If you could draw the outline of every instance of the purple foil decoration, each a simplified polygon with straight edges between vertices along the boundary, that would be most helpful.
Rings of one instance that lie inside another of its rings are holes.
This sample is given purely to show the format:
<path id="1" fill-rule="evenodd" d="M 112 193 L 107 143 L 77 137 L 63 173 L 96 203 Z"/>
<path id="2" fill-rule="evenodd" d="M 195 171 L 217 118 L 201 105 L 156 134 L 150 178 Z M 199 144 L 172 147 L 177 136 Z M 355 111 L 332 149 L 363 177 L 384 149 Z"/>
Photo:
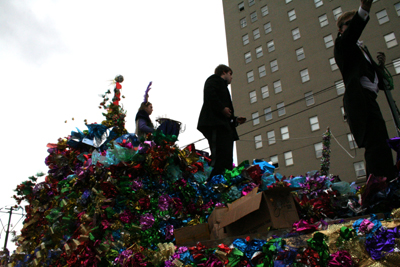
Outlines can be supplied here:
<path id="1" fill-rule="evenodd" d="M 169 201 L 171 200 L 170 196 L 165 194 L 166 195 L 162 195 L 159 197 L 158 204 L 159 210 L 164 211 L 168 210 L 169 205 Z"/>
<path id="2" fill-rule="evenodd" d="M 122 252 L 114 261 L 116 264 L 121 264 L 122 266 L 125 262 L 125 260 L 129 258 L 133 253 L 131 250 L 126 250 Z"/>
<path id="3" fill-rule="evenodd" d="M 154 218 L 152 214 L 151 213 L 147 213 L 147 214 L 142 215 L 140 219 L 140 225 L 142 225 L 142 229 L 143 231 L 148 229 L 152 227 L 154 223 Z"/>
<path id="4" fill-rule="evenodd" d="M 327 266 L 330 267 L 350 267 L 354 266 L 354 264 L 351 256 L 349 253 L 349 252 L 343 250 L 341 251 L 337 251 L 337 252 L 332 254 L 331 256 L 331 260 L 329 261 Z"/>
<path id="5" fill-rule="evenodd" d="M 143 102 L 146 103 L 148 102 L 148 99 L 149 95 L 148 94 L 151 88 L 152 82 L 151 80 L 145 92 Z"/>
<path id="6" fill-rule="evenodd" d="M 167 225 L 165 231 L 165 239 L 168 240 L 173 239 L 174 231 L 174 229 L 173 225 Z"/>
<path id="7" fill-rule="evenodd" d="M 397 227 L 393 229 L 385 229 L 382 227 L 376 231 L 374 236 L 368 239 L 366 239 L 365 245 L 368 252 L 374 260 L 379 260 L 387 253 L 389 253 L 394 252 L 395 242 L 395 238 L 399 238 L 400 236 L 399 230 Z"/>
<path id="8" fill-rule="evenodd" d="M 143 184 L 141 181 L 135 180 L 132 182 L 131 188 L 135 191 L 136 191 L 142 188 Z"/>

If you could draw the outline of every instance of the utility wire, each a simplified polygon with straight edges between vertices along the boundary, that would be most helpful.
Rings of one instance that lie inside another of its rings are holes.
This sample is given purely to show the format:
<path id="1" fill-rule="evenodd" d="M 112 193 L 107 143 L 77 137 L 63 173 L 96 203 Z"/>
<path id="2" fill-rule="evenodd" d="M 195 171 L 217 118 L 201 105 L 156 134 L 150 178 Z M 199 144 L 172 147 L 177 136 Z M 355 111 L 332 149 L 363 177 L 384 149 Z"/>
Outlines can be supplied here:
<path id="1" fill-rule="evenodd" d="M 248 132 L 240 135 L 241 136 L 271 125 L 278 122 L 293 116 L 296 115 L 320 105 L 331 101 L 337 98 L 342 97 L 342 94 L 331 99 L 321 103 L 313 106 L 289 116 L 285 116 L 285 117 L 279 120 L 270 123 L 266 125 Z M 314 95 L 312 96 L 316 95 L 329 91 L 336 87 L 336 85 L 332 85 L 332 86 L 327 87 L 320 90 L 312 94 Z M 301 98 L 296 100 L 284 106 L 284 108 L 288 107 L 297 103 L 304 101 L 307 98 L 303 97 Z M 259 118 L 265 116 L 265 114 L 248 120 L 244 123 L 247 123 L 254 120 Z M 189 144 L 193 144 L 204 140 L 207 138 L 203 138 L 191 143 Z M 386 64 L 385 67 L 389 67 L 395 64 L 391 62 L 391 63 Z M 270 112 L 271 113 L 280 109 L 278 107 Z M 400 74 L 399 72 L 398 74 L 391 75 L 393 76 L 391 77 L 399 76 Z M 187 146 L 187 145 L 180 147 L 181 149 Z M 206 148 L 202 150 L 209 149 L 207 148 Z"/>

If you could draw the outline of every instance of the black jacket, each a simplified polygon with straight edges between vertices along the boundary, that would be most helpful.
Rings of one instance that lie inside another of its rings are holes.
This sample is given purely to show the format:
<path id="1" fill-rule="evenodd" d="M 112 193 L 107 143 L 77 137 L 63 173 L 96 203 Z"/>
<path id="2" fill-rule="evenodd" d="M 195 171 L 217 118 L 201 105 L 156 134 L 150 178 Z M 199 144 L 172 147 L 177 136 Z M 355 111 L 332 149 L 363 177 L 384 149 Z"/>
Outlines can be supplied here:
<path id="1" fill-rule="evenodd" d="M 237 125 L 231 98 L 227 85 L 226 81 L 219 76 L 214 74 L 207 79 L 204 86 L 204 94 L 203 105 L 199 117 L 197 129 L 202 132 L 205 136 L 212 131 L 212 129 L 218 128 L 222 128 L 232 132 L 234 140 L 239 140 L 236 128 Z M 229 107 L 232 112 L 231 118 L 227 118 L 222 112 L 225 107 Z"/>
<path id="2" fill-rule="evenodd" d="M 360 77 L 365 76 L 374 82 L 375 72 L 377 73 L 379 81 L 378 87 L 383 90 L 383 81 L 382 72 L 378 65 L 373 60 L 368 51 L 366 51 L 372 63 L 368 62 L 363 53 L 357 44 L 363 30 L 368 22 L 369 18 L 365 21 L 359 16 L 357 11 L 346 30 L 341 34 L 339 34 L 335 42 L 334 54 L 336 62 L 342 74 L 345 87 L 345 91 L 343 99 L 343 104 L 349 125 L 356 142 L 359 147 L 364 147 L 364 138 L 366 130 L 367 120 L 367 116 L 366 116 L 368 108 L 366 99 L 368 91 L 368 89 L 363 88 L 360 82 Z"/>

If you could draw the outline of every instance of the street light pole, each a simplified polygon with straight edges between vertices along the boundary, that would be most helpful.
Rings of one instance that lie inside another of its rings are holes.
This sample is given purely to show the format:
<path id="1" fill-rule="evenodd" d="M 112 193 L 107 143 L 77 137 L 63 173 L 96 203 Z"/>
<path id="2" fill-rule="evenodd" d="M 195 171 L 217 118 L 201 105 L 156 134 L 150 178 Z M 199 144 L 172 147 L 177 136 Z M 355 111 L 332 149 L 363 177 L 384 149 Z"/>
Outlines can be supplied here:
<path id="1" fill-rule="evenodd" d="M 9 212 L 9 220 L 8 222 L 6 234 L 4 246 L 4 251 L 6 251 L 7 247 L 8 236 L 9 234 L 9 230 L 11 219 L 13 209 L 12 205 Z"/>

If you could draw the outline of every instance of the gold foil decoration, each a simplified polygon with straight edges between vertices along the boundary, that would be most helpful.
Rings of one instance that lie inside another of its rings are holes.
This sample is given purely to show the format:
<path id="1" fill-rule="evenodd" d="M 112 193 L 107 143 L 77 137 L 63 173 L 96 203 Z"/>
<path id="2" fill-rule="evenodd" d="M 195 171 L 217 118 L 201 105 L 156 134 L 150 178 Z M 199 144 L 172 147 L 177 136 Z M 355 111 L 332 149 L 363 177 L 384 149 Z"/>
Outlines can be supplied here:
<path id="1" fill-rule="evenodd" d="M 176 259 L 175 259 L 171 262 L 175 265 L 173 266 L 182 267 L 183 265 L 183 264 L 180 260 Z"/>
<path id="2" fill-rule="evenodd" d="M 391 212 L 391 216 L 392 216 L 394 220 L 400 220 L 400 208 L 396 209 L 395 209 Z"/>
<path id="3" fill-rule="evenodd" d="M 80 244 L 80 242 L 76 239 L 72 239 L 72 243 L 75 251 L 75 249 L 77 249 Z"/>
<path id="4" fill-rule="evenodd" d="M 71 253 L 71 250 L 68 244 L 67 243 L 64 245 L 64 249 L 68 255 Z"/>

